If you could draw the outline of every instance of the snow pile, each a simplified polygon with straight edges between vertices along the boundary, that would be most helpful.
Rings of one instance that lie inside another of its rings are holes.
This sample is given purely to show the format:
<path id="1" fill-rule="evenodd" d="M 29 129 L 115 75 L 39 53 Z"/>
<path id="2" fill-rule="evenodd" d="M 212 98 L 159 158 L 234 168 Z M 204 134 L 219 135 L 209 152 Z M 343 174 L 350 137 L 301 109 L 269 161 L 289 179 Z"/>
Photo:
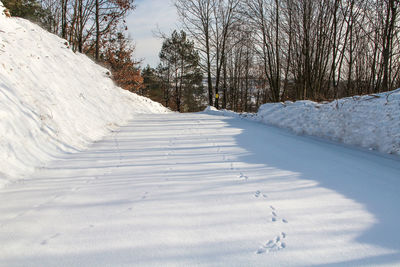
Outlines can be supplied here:
<path id="1" fill-rule="evenodd" d="M 261 106 L 258 112 L 259 119 L 264 123 L 290 129 L 298 134 L 303 134 L 316 136 L 330 139 L 352 145 L 378 150 L 385 153 L 400 154 L 400 88 L 394 91 L 373 95 L 351 97 L 342 99 L 328 103 L 322 104 L 309 101 L 303 101 L 267 104 Z"/>
<path id="2" fill-rule="evenodd" d="M 143 113 L 160 113 L 169 112 L 164 107 L 146 98 L 138 96 L 115 86 L 109 76 L 108 70 L 96 64 L 84 55 L 72 52 L 66 41 L 54 35 L 47 32 L 38 26 L 24 19 L 14 18 L 7 19 L 1 14 L 0 23 L 0 186 L 12 178 L 20 178 L 57 156 L 62 152 L 72 152 L 83 149 L 90 143 L 100 139 L 119 125 L 124 124 L 136 114 Z M 0 1 L 0 9 L 4 8 Z"/>
<path id="3" fill-rule="evenodd" d="M 212 115 L 220 115 L 228 117 L 241 118 L 246 118 L 244 119 L 259 121 L 257 114 L 252 113 L 248 113 L 244 112 L 243 113 L 239 113 L 232 111 L 224 109 L 219 110 L 216 108 L 211 106 L 208 106 L 200 113 L 204 113 Z"/>
<path id="4" fill-rule="evenodd" d="M 204 110 L 205 114 L 220 115 L 263 122 L 263 123 L 289 129 L 298 134 L 310 135 L 376 150 L 386 153 L 396 154 L 400 155 L 400 88 L 393 91 L 379 94 L 363 96 L 358 96 L 346 98 L 323 104 L 310 101 L 299 101 L 295 102 L 287 101 L 284 103 L 269 103 L 261 106 L 257 114 L 245 113 L 237 113 L 226 110 L 218 110 L 209 107 Z"/>
<path id="5" fill-rule="evenodd" d="M 218 109 L 212 106 L 207 106 L 203 112 L 209 113 L 218 112 L 219 112 Z"/>

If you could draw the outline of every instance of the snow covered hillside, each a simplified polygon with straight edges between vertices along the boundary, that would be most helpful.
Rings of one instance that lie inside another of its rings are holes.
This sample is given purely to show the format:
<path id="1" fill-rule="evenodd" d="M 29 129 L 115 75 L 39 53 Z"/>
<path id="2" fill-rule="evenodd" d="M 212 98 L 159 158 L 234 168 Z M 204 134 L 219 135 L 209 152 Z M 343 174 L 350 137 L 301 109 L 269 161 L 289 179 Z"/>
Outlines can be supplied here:
<path id="1" fill-rule="evenodd" d="M 400 88 L 393 91 L 379 94 L 350 97 L 327 103 L 318 103 L 310 101 L 299 101 L 295 102 L 287 101 L 283 103 L 269 103 L 261 106 L 257 114 L 244 113 L 240 114 L 226 110 L 217 110 L 209 106 L 204 112 L 210 114 L 245 118 L 262 122 L 267 124 L 289 129 L 298 134 L 312 135 L 331 140 L 375 150 L 382 152 L 400 155 Z"/>
<path id="2" fill-rule="evenodd" d="M 6 18 L 3 12 L 4 8 L 0 1 L 0 161 L 0 186 L 11 178 L 20 178 L 54 158 L 61 152 L 74 152 L 82 149 L 92 142 L 101 139 L 104 135 L 117 126 L 125 123 L 137 113 L 161 113 L 168 112 L 163 106 L 148 99 L 125 91 L 115 86 L 109 76 L 108 70 L 97 65 L 84 55 L 72 51 L 65 40 L 47 32 L 38 26 L 26 20 L 17 18 Z"/>

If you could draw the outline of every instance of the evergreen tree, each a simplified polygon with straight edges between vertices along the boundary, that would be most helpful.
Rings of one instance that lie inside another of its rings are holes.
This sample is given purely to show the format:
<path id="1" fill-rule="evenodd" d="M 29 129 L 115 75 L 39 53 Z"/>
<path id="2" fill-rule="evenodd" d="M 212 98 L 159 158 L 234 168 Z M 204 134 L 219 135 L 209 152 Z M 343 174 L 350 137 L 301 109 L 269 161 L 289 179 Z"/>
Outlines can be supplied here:
<path id="1" fill-rule="evenodd" d="M 171 88 L 170 80 L 171 82 L 171 69 L 169 64 L 163 65 L 161 62 L 157 67 L 156 72 L 159 79 L 160 84 L 163 97 L 163 102 L 167 108 L 171 107 Z"/>
<path id="2" fill-rule="evenodd" d="M 143 91 L 143 95 L 157 102 L 162 103 L 164 102 L 164 99 L 162 89 L 162 83 L 158 75 L 156 70 L 148 65 L 142 70 L 143 84 L 144 86 Z"/>
<path id="3" fill-rule="evenodd" d="M 161 51 L 159 55 L 161 62 L 160 68 L 164 68 L 164 76 L 168 75 L 168 84 L 169 89 L 172 93 L 174 100 L 174 107 L 178 112 L 185 111 L 195 111 L 202 103 L 202 73 L 199 64 L 200 58 L 198 53 L 194 48 L 194 43 L 187 39 L 186 33 L 183 31 L 180 32 L 174 31 L 170 37 L 164 40 Z"/>

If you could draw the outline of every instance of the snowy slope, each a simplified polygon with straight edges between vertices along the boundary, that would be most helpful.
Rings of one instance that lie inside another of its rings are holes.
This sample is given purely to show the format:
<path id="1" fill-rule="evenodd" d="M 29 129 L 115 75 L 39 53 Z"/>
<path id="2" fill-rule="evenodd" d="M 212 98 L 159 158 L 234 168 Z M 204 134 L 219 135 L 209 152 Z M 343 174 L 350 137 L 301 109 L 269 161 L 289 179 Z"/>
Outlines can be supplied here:
<path id="1" fill-rule="evenodd" d="M 380 152 L 400 155 L 400 88 L 394 91 L 372 95 L 350 97 L 327 103 L 318 103 L 310 101 L 299 101 L 295 102 L 287 101 L 283 103 L 269 103 L 261 106 L 257 114 L 243 113 L 237 113 L 227 110 L 217 110 L 211 107 L 206 108 L 204 112 L 208 114 L 243 118 L 263 122 L 263 123 L 289 129 L 298 134 L 310 135 L 371 149 L 380 151 Z"/>
<path id="2" fill-rule="evenodd" d="M 0 11 L 0 186 L 12 178 L 21 178 L 24 174 L 28 174 L 63 152 L 74 152 L 83 149 L 90 143 L 101 138 L 116 126 L 124 124 L 136 114 L 141 113 L 164 113 L 168 111 L 159 104 L 116 87 L 108 76 L 108 70 L 95 64 L 86 56 L 72 51 L 64 40 L 23 19 L 15 18 L 8 18 Z"/>

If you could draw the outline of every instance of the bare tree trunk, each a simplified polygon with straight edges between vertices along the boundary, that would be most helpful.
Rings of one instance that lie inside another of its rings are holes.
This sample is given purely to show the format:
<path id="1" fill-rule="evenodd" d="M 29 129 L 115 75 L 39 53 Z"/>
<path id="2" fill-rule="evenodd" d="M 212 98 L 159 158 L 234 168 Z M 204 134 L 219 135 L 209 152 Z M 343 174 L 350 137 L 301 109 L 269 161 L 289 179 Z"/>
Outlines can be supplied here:
<path id="1" fill-rule="evenodd" d="M 61 25 L 62 30 L 61 34 L 62 38 L 67 39 L 67 12 L 68 0 L 62 0 L 62 27 Z"/>
<path id="2" fill-rule="evenodd" d="M 83 19 L 83 0 L 78 0 L 78 29 L 77 33 L 78 35 L 77 39 L 78 43 L 78 50 L 81 54 L 83 51 L 83 24 L 84 26 Z"/>
<path id="3" fill-rule="evenodd" d="M 98 62 L 99 58 L 99 54 L 100 38 L 100 33 L 99 8 L 99 0 L 96 0 L 95 5 L 95 11 L 96 35 L 95 53 L 95 58 Z"/>
<path id="4" fill-rule="evenodd" d="M 394 0 L 388 0 L 387 5 L 384 34 L 382 57 L 383 57 L 383 62 L 382 67 L 383 67 L 382 90 L 386 92 L 389 88 L 389 63 L 392 56 L 392 52 L 391 50 L 393 39 L 393 35 L 395 26 L 395 22 L 397 18 L 397 7 L 398 1 Z"/>
<path id="5" fill-rule="evenodd" d="M 222 108 L 225 109 L 226 109 L 227 103 L 227 63 L 225 58 L 223 65 L 223 97 Z"/>

